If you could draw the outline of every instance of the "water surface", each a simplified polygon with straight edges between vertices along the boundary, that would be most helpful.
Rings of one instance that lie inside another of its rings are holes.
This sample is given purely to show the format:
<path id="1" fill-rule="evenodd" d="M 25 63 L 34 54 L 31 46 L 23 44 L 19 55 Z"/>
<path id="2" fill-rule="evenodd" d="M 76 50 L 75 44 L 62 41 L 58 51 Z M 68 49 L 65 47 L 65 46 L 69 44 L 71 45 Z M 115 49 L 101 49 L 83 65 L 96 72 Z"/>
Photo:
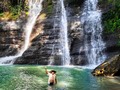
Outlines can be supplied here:
<path id="1" fill-rule="evenodd" d="M 55 69 L 57 72 L 57 76 L 58 82 L 56 86 L 51 87 L 47 85 L 47 80 L 48 78 L 46 74 L 45 73 L 44 66 L 0 66 L 0 90 L 120 90 L 120 78 L 116 77 L 115 78 L 101 77 L 95 77 L 91 75 L 91 71 L 93 70 L 88 69 L 84 69 L 80 67 L 62 67 L 48 66 L 48 70 Z"/>

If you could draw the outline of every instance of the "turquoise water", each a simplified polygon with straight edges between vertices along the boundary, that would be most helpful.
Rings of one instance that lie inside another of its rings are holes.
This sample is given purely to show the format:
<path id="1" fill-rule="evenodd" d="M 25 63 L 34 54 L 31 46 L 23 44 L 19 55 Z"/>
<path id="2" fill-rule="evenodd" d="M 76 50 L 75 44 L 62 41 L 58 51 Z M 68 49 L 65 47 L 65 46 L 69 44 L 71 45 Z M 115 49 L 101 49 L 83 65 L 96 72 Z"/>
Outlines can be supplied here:
<path id="1" fill-rule="evenodd" d="M 93 70 L 88 69 L 84 69 L 80 67 L 62 67 L 48 66 L 48 70 L 49 70 L 53 69 L 57 71 L 57 78 L 58 82 L 56 86 L 51 87 L 47 85 L 47 81 L 48 77 L 45 73 L 44 66 L 0 66 L 0 90 L 120 90 L 120 78 L 116 77 L 115 78 L 105 77 L 95 77 L 91 75 L 91 71 Z"/>

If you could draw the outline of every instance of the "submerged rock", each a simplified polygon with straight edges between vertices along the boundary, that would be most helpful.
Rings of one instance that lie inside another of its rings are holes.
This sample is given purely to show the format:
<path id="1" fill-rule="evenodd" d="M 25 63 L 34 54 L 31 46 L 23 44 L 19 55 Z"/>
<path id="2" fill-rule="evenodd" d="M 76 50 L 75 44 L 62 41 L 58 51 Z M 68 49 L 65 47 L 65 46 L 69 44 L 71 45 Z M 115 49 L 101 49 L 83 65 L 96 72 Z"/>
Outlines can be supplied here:
<path id="1" fill-rule="evenodd" d="M 120 76 L 120 55 L 115 55 L 115 56 L 109 59 L 94 69 L 92 73 L 94 76 Z"/>

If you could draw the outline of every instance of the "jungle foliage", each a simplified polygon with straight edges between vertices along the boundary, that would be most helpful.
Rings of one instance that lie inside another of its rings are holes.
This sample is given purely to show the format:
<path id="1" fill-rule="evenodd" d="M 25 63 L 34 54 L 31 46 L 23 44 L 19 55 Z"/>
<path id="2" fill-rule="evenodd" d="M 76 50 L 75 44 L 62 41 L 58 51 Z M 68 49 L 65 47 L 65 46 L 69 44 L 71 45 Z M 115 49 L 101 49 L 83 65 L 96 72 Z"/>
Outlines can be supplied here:
<path id="1" fill-rule="evenodd" d="M 3 20 L 1 19 L 6 20 L 10 19 L 11 21 L 11 19 L 14 20 L 16 20 L 20 15 L 22 10 L 23 11 L 27 11 L 28 9 L 27 5 L 26 4 L 26 0 L 0 0 L 0 20 Z"/>
<path id="2" fill-rule="evenodd" d="M 103 24 L 105 32 L 106 33 L 112 33 L 119 32 L 120 28 L 120 0 L 100 0 L 101 5 L 102 4 L 104 4 L 105 7 L 103 8 L 106 8 L 105 12 L 103 12 Z"/>

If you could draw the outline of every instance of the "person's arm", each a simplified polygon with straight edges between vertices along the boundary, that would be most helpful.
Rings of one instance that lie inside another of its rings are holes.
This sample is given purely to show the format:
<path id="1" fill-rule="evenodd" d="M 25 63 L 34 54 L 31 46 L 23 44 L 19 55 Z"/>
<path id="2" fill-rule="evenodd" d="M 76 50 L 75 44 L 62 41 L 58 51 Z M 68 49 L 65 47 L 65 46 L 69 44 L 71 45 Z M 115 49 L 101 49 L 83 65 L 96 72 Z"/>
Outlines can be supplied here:
<path id="1" fill-rule="evenodd" d="M 45 71 L 47 75 L 48 73 L 48 71 L 46 67 L 45 66 Z"/>

